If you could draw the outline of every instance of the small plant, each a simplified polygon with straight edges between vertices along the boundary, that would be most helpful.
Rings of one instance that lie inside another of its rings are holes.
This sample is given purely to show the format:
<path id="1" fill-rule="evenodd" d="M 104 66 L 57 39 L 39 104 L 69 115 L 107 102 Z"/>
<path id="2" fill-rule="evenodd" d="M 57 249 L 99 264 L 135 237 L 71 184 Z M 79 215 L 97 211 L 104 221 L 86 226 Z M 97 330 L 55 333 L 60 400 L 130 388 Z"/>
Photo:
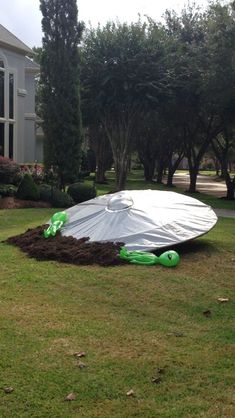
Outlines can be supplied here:
<path id="1" fill-rule="evenodd" d="M 68 193 L 73 199 L 75 203 L 79 203 L 92 199 L 96 197 L 96 188 L 92 185 L 87 184 L 83 183 L 74 183 L 68 187 Z"/>
<path id="2" fill-rule="evenodd" d="M 32 200 L 36 201 L 39 200 L 40 194 L 37 186 L 34 182 L 31 175 L 29 174 L 25 174 L 18 188 L 16 195 L 17 198 L 25 200 Z"/>
<path id="3" fill-rule="evenodd" d="M 13 184 L 15 185 L 19 183 L 21 177 L 20 176 L 20 165 L 8 158 L 0 156 L 0 182 L 6 184 Z"/>
<path id="4" fill-rule="evenodd" d="M 0 196 L 3 197 L 11 197 L 15 195 L 17 190 L 17 187 L 11 184 L 0 184 Z"/>

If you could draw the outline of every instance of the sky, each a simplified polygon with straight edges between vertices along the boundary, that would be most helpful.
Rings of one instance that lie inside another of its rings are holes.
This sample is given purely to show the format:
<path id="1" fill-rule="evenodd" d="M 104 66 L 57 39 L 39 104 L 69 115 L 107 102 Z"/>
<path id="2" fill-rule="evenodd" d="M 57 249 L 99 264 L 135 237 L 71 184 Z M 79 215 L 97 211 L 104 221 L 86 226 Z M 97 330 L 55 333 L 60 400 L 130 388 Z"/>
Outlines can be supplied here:
<path id="1" fill-rule="evenodd" d="M 99 23 L 104 24 L 109 20 L 114 20 L 117 18 L 122 22 L 126 22 L 137 21 L 139 12 L 143 16 L 148 15 L 156 20 L 160 20 L 163 14 L 166 9 L 173 9 L 180 12 L 187 0 L 98 0 L 78 0 L 78 18 L 86 23 L 91 22 L 94 27 Z M 42 33 L 41 28 L 41 13 L 39 9 L 39 0 L 0 0 L 0 23 L 4 26 L 22 41 L 30 47 L 37 46 L 41 46 Z M 206 5 L 208 0 L 194 0 L 197 5 Z"/>

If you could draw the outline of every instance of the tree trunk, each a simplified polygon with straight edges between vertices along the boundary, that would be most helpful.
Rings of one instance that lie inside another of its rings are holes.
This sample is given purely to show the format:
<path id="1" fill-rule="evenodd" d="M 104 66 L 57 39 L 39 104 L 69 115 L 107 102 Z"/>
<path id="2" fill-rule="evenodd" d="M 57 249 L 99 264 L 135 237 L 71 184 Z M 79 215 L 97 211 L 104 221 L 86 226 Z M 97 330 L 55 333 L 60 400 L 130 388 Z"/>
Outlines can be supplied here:
<path id="1" fill-rule="evenodd" d="M 224 180 L 226 180 L 227 175 L 228 171 L 227 165 L 222 164 L 221 167 L 221 172 L 220 177 Z"/>
<path id="2" fill-rule="evenodd" d="M 104 166 L 103 161 L 100 161 L 97 166 L 96 175 L 96 182 L 99 183 L 105 183 L 105 171 L 106 173 L 105 164 Z"/>
<path id="3" fill-rule="evenodd" d="M 121 170 L 119 175 L 117 187 L 117 191 L 125 190 L 126 183 L 127 177 L 127 170 Z"/>
<path id="4" fill-rule="evenodd" d="M 172 161 L 173 157 L 173 153 L 171 153 L 171 154 L 168 161 L 168 169 L 167 186 L 169 187 L 173 187 L 173 178 L 174 174 L 178 167 L 183 157 L 183 152 L 180 152 L 178 156 L 174 162 L 174 164 Z"/>
<path id="5" fill-rule="evenodd" d="M 64 191 L 65 191 L 65 183 L 64 179 L 63 172 L 59 170 L 58 173 L 58 182 L 57 187 L 58 185 L 59 190 Z"/>
<path id="6" fill-rule="evenodd" d="M 120 191 L 125 189 L 126 182 L 127 178 L 128 168 L 128 156 L 123 155 L 122 158 L 118 159 L 115 158 L 115 164 L 116 182 L 116 191 Z"/>
<path id="7" fill-rule="evenodd" d="M 135 124 L 136 111 L 133 107 L 125 112 L 122 111 L 119 116 L 113 120 L 113 114 L 111 118 L 107 115 L 107 117 L 104 121 L 104 126 L 112 149 L 115 167 L 116 185 L 117 191 L 124 190 L 126 184 L 128 169 L 131 154 L 133 139 L 134 139 L 133 132 Z"/>
<path id="8" fill-rule="evenodd" d="M 217 159 L 215 159 L 215 167 L 216 175 L 219 176 L 220 169 L 220 165 Z"/>
<path id="9" fill-rule="evenodd" d="M 210 144 L 210 138 L 212 134 L 210 133 L 211 125 L 213 119 L 212 117 L 206 130 L 207 132 L 204 138 L 202 136 L 202 140 L 201 144 L 197 144 L 198 134 L 198 125 L 195 129 L 193 134 L 188 128 L 188 132 L 185 138 L 185 153 L 187 157 L 188 161 L 189 170 L 190 178 L 189 193 L 196 193 L 196 187 L 197 177 L 201 161 L 207 150 Z"/>
<path id="10" fill-rule="evenodd" d="M 234 175 L 233 180 L 230 176 L 228 172 L 227 171 L 226 178 L 227 194 L 226 198 L 229 200 L 234 200 L 235 196 L 235 177 Z"/>
<path id="11" fill-rule="evenodd" d="M 196 185 L 199 168 L 202 158 L 206 151 L 207 146 L 208 148 L 208 143 L 204 142 L 203 146 L 201 148 L 198 152 L 197 155 L 194 148 L 188 150 L 187 156 L 189 168 L 190 181 L 189 190 L 187 190 L 191 193 L 196 193 Z"/>
<path id="12" fill-rule="evenodd" d="M 231 147 L 233 146 L 229 139 L 228 132 L 225 130 L 223 138 L 225 140 L 225 144 L 218 141 L 217 142 L 214 147 L 212 142 L 212 145 L 214 152 L 221 166 L 221 178 L 225 179 L 227 190 L 227 194 L 226 198 L 229 200 L 234 200 L 235 196 L 235 176 L 232 178 L 229 172 L 229 161 L 228 163 L 229 155 L 229 151 L 231 151 Z"/>
<path id="13" fill-rule="evenodd" d="M 155 161 L 148 161 L 147 165 L 146 162 L 142 161 L 144 168 L 144 173 L 145 181 L 148 182 L 152 182 L 153 180 L 155 168 Z"/>
<path id="14" fill-rule="evenodd" d="M 157 176 L 157 180 L 155 181 L 159 184 L 162 184 L 163 180 L 163 177 L 165 165 L 164 163 L 160 163 L 158 167 Z"/>
<path id="15" fill-rule="evenodd" d="M 168 169 L 167 184 L 168 187 L 173 187 L 173 178 L 175 171 L 173 167 L 171 165 Z"/>
<path id="16" fill-rule="evenodd" d="M 193 166 L 195 167 L 191 167 L 189 171 L 190 177 L 190 181 L 189 190 L 187 190 L 191 193 L 196 193 L 197 190 L 196 189 L 197 178 L 199 166 Z"/>

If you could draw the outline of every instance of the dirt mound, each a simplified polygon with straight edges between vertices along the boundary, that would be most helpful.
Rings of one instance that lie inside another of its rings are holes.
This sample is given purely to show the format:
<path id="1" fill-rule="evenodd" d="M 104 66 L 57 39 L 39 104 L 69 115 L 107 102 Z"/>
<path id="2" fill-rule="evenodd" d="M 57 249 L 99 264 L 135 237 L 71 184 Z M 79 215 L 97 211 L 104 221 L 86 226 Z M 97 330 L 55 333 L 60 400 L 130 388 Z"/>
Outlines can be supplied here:
<path id="1" fill-rule="evenodd" d="M 97 265 L 106 266 L 115 265 L 125 263 L 118 256 L 121 247 L 124 243 L 115 243 L 109 242 L 103 243 L 93 242 L 89 242 L 89 238 L 83 238 L 78 240 L 72 237 L 64 237 L 58 232 L 56 236 L 45 239 L 43 235 L 43 230 L 49 226 L 47 224 L 36 228 L 27 230 L 25 233 L 12 237 L 8 238 L 5 242 L 16 246 L 29 255 L 29 257 L 33 257 L 39 260 L 53 260 L 80 265 L 99 264 Z"/>
<path id="2" fill-rule="evenodd" d="M 44 208 L 51 207 L 51 204 L 47 202 L 39 201 L 24 200 L 13 198 L 15 197 L 5 197 L 0 199 L 0 209 L 12 209 L 31 208 Z"/>

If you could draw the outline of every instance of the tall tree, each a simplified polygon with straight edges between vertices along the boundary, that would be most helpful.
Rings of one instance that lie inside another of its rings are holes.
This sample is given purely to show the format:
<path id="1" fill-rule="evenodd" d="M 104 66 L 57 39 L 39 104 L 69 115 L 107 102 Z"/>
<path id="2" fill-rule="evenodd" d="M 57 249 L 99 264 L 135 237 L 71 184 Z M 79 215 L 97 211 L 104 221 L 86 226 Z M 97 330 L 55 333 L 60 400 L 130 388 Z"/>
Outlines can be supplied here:
<path id="1" fill-rule="evenodd" d="M 159 125 L 158 116 L 156 112 L 147 112 L 146 110 L 145 117 L 138 122 L 135 136 L 136 138 L 136 146 L 138 153 L 139 159 L 143 166 L 144 170 L 144 177 L 147 182 L 152 182 L 154 178 L 156 164 L 156 160 L 158 152 L 158 143 L 157 139 L 158 135 L 158 129 Z"/>
<path id="2" fill-rule="evenodd" d="M 70 181 L 78 175 L 80 162 L 82 135 L 82 127 L 80 107 L 79 66 L 79 55 L 78 46 L 80 42 L 82 33 L 82 24 L 78 23 L 78 13 L 76 0 L 40 0 L 40 7 L 42 14 L 42 25 L 43 33 L 41 63 L 41 90 L 42 106 L 43 128 L 45 137 L 44 160 L 46 167 L 54 167 L 58 174 L 59 187 L 63 189 L 66 183 Z"/>
<path id="3" fill-rule="evenodd" d="M 35 104 L 36 115 L 40 118 L 41 116 L 41 102 L 42 104 L 41 95 L 41 88 L 40 75 L 39 73 L 35 79 L 36 85 Z M 34 47 L 32 48 L 34 52 L 33 61 L 34 61 L 40 65 L 41 65 L 41 59 L 42 51 L 42 47 Z"/>
<path id="4" fill-rule="evenodd" d="M 198 172 L 201 161 L 210 144 L 211 140 L 221 132 L 222 127 L 220 119 L 217 116 L 217 111 L 214 105 L 214 96 L 208 93 L 208 82 L 210 79 L 210 74 L 208 70 L 210 66 L 210 56 L 208 50 L 206 23 L 205 15 L 197 7 L 188 5 L 182 12 L 180 16 L 169 12 L 166 13 L 166 29 L 170 40 L 169 45 L 169 57 L 168 62 L 171 75 L 171 85 L 173 101 L 180 126 L 181 124 L 181 137 L 184 142 L 184 153 L 188 160 L 190 179 L 189 192 L 195 192 Z"/>
<path id="5" fill-rule="evenodd" d="M 163 53 L 160 36 L 154 43 L 147 25 L 139 21 L 130 25 L 117 23 L 109 23 L 103 28 L 91 29 L 87 32 L 83 51 L 84 61 L 84 70 L 82 71 L 84 108 L 90 109 L 90 113 L 95 112 L 104 128 L 112 149 L 115 169 L 117 191 L 125 188 L 130 156 L 134 143 L 137 120 L 143 117 L 147 103 L 159 102 L 161 97 L 164 74 L 163 65 Z"/>
<path id="6" fill-rule="evenodd" d="M 227 189 L 227 199 L 234 200 L 235 190 L 235 177 L 230 173 L 229 166 L 235 147 L 235 123 L 234 119 L 235 111 L 235 4 L 220 4 L 220 1 L 210 5 L 207 16 L 207 26 L 208 48 L 210 55 L 210 77 L 207 90 L 209 94 L 213 95 L 214 101 L 214 107 L 217 111 L 217 118 L 221 121 L 222 129 L 219 135 L 212 139 L 212 147 L 216 156 L 220 163 L 222 173 L 226 183 Z"/>
<path id="7" fill-rule="evenodd" d="M 106 171 L 111 169 L 113 162 L 113 156 L 110 144 L 105 131 L 101 124 L 95 123 L 97 124 L 89 124 L 89 141 L 91 148 L 95 153 L 96 159 L 96 177 L 95 179 L 97 183 L 105 183 L 106 179 L 105 175 Z"/>

